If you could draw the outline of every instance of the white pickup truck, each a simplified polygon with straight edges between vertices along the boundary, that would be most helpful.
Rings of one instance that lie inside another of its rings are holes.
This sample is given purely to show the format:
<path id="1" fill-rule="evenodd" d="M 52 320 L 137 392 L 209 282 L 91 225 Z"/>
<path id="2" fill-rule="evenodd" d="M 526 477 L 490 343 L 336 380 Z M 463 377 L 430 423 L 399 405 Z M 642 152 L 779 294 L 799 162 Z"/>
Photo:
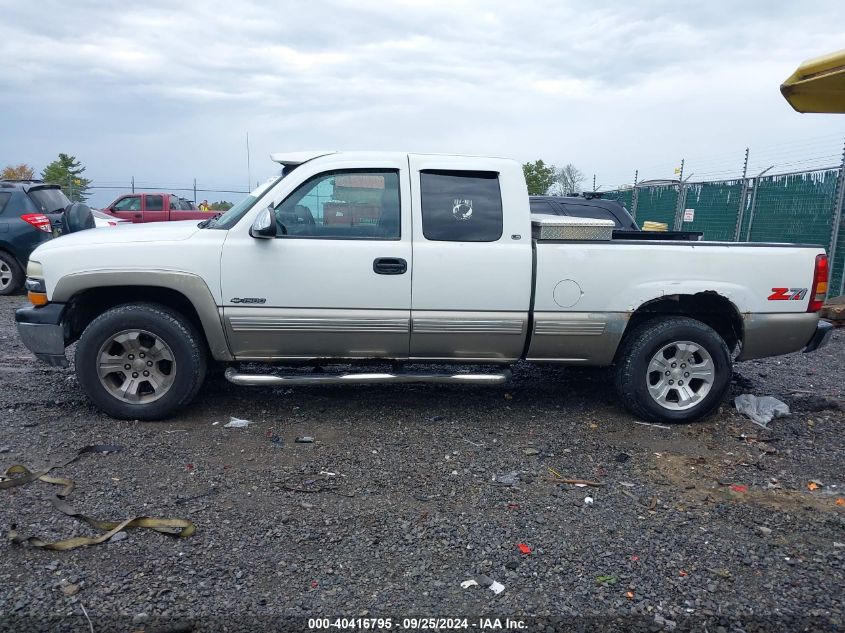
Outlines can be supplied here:
<path id="1" fill-rule="evenodd" d="M 127 226 L 108 231 L 83 231 L 44 243 L 30 257 L 26 282 L 32 306 L 17 310 L 18 331 L 25 345 L 45 362 L 66 367 L 65 348 L 76 341 L 75 367 L 80 385 L 99 408 L 117 418 L 158 419 L 189 403 L 203 383 L 209 362 L 226 365 L 226 378 L 238 385 L 277 385 L 424 382 L 498 383 L 508 380 L 507 366 L 519 360 L 566 365 L 614 366 L 615 384 L 626 406 L 637 416 L 652 420 L 685 421 L 702 417 L 717 408 L 729 385 L 733 361 L 816 349 L 827 340 L 831 326 L 816 315 L 827 293 L 827 257 L 819 246 L 612 239 L 613 221 L 531 215 L 522 168 L 511 160 L 482 157 L 362 152 L 305 152 L 271 155 L 282 167 L 281 174 L 217 219 Z M 256 362 L 300 367 L 285 374 L 254 370 Z M 341 374 L 322 371 L 332 362 L 356 367 Z M 402 363 L 427 364 L 426 373 L 402 371 Z M 367 363 L 384 365 L 393 362 L 393 372 L 375 372 Z"/>

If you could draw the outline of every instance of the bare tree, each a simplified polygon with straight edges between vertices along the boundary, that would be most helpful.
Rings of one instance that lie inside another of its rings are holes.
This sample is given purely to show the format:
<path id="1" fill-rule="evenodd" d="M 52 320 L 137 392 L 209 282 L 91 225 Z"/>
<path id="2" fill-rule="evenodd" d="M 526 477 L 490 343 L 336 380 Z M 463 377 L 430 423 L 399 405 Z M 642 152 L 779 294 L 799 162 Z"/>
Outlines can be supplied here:
<path id="1" fill-rule="evenodd" d="M 556 172 L 556 182 L 559 186 L 562 195 L 567 195 L 573 193 L 580 193 L 582 189 L 582 185 L 585 180 L 585 175 L 577 168 L 573 164 L 569 163 Z"/>

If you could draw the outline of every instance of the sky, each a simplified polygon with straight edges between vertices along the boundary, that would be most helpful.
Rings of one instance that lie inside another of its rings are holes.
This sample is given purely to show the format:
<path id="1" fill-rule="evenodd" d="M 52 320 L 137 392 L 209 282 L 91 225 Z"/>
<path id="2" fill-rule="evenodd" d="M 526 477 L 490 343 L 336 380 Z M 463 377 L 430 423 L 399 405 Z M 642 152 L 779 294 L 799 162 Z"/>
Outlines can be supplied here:
<path id="1" fill-rule="evenodd" d="M 104 205 L 125 191 L 134 175 L 137 186 L 167 189 L 198 187 L 218 190 L 198 198 L 237 200 L 240 191 L 276 173 L 269 152 L 311 149 L 367 149 L 492 155 L 576 166 L 603 189 L 650 178 L 671 178 L 682 158 L 693 180 L 727 178 L 740 174 L 746 146 L 750 148 L 749 173 L 774 165 L 777 172 L 840 164 L 845 136 L 845 115 L 798 114 L 783 100 L 777 88 L 802 60 L 845 47 L 845 4 L 841 1 L 606 2 L 525 0 L 255 1 L 105 2 L 78 0 L 0 1 L 0 165 L 25 162 L 40 170 L 61 152 L 77 156 L 98 188 L 92 192 L 92 205 Z M 246 136 L 250 141 L 250 168 L 247 164 Z"/>

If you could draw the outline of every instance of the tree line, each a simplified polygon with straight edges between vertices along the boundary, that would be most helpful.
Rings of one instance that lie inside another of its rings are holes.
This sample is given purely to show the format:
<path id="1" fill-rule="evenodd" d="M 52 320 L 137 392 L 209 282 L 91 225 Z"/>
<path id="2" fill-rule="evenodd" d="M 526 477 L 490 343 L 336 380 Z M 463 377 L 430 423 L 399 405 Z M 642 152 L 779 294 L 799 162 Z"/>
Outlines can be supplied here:
<path id="1" fill-rule="evenodd" d="M 571 163 L 559 168 L 552 164 L 546 164 L 542 159 L 522 164 L 529 195 L 543 195 L 547 194 L 558 195 L 567 195 L 581 193 L 583 183 L 587 177 L 576 167 Z"/>

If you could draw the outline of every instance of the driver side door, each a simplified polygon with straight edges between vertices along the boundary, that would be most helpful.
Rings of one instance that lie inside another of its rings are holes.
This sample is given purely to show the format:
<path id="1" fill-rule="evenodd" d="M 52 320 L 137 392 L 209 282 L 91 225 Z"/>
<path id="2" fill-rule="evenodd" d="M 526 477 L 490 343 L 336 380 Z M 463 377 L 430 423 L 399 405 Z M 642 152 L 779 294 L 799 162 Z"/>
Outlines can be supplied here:
<path id="1" fill-rule="evenodd" d="M 321 162 L 320 171 L 307 176 L 289 194 L 272 201 L 278 225 L 276 239 L 257 239 L 250 236 L 247 227 L 239 225 L 232 229 L 223 247 L 221 279 L 224 322 L 231 348 L 237 359 L 407 358 L 409 351 L 412 259 L 410 187 L 406 158 L 373 166 L 372 161 L 358 167 L 346 160 L 333 168 L 330 161 Z M 307 166 L 302 166 L 293 175 L 303 175 Z"/>

